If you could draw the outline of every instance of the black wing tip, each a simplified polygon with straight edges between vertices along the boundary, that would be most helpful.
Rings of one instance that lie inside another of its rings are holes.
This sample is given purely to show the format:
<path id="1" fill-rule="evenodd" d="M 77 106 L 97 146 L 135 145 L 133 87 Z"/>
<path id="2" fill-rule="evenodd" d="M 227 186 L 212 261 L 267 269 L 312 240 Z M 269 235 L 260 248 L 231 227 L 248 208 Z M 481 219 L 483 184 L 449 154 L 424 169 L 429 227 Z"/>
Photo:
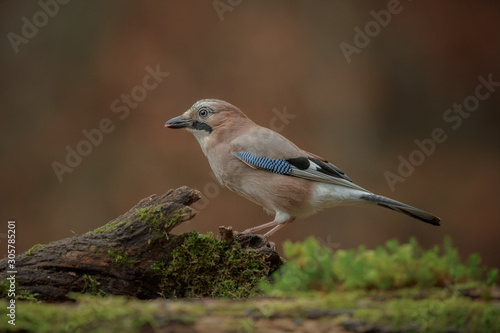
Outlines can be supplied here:
<path id="1" fill-rule="evenodd" d="M 349 178 L 351 177 L 349 177 L 344 173 L 342 171 L 342 174 L 343 178 L 347 180 L 352 183 L 353 181 Z"/>
<path id="2" fill-rule="evenodd" d="M 342 179 L 344 179 L 352 183 L 352 181 L 341 169 L 330 163 L 326 161 L 324 162 L 315 158 L 311 157 L 307 158 L 312 161 L 316 164 L 319 165 L 320 168 L 315 171 L 317 171 L 327 175 Z"/>

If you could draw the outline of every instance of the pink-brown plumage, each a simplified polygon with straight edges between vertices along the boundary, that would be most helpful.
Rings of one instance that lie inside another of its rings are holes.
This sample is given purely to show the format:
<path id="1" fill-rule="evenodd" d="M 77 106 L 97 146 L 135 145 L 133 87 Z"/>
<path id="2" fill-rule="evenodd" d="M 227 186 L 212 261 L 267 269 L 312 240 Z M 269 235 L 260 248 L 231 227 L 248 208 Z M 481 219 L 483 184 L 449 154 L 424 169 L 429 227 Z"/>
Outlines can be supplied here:
<path id="1" fill-rule="evenodd" d="M 207 158 L 216 178 L 225 186 L 255 203 L 276 214 L 274 221 L 246 230 L 248 232 L 253 232 L 270 227 L 275 227 L 264 235 L 269 236 L 287 223 L 292 221 L 297 217 L 306 217 L 324 208 L 342 205 L 365 204 L 376 204 L 405 214 L 430 224 L 439 225 L 439 218 L 431 214 L 391 199 L 376 195 L 355 184 L 338 168 L 319 156 L 306 152 L 278 133 L 256 124 L 236 107 L 224 101 L 210 99 L 198 101 L 183 114 L 168 121 L 164 126 L 172 128 L 183 128 L 194 134 Z"/>

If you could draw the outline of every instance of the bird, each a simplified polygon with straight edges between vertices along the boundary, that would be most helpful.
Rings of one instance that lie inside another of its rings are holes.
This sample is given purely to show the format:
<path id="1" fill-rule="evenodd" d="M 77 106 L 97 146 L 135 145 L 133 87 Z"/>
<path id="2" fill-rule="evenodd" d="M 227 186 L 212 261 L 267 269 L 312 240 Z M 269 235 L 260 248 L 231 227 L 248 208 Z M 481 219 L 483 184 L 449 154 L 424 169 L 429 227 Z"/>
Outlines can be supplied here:
<path id="1" fill-rule="evenodd" d="M 216 99 L 202 99 L 195 103 L 181 115 L 166 121 L 165 127 L 171 129 L 183 129 L 192 133 L 199 143 L 218 181 L 231 190 L 264 208 L 269 213 L 275 215 L 273 221 L 244 230 L 243 233 L 254 233 L 265 229 L 272 228 L 263 235 L 267 238 L 297 218 L 305 218 L 325 208 L 350 205 L 377 205 L 404 214 L 421 221 L 436 226 L 440 226 L 440 218 L 430 213 L 386 197 L 375 194 L 355 184 L 341 169 L 319 156 L 303 150 L 279 133 L 255 123 L 237 107 L 225 101 Z"/>

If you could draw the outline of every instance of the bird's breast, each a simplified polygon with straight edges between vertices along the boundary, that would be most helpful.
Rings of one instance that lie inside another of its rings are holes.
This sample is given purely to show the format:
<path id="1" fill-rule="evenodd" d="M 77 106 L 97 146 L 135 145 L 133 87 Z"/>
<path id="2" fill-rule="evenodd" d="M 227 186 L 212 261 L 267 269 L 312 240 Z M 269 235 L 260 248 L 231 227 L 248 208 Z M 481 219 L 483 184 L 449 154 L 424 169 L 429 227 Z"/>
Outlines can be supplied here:
<path id="1" fill-rule="evenodd" d="M 219 181 L 228 188 L 255 203 L 270 211 L 278 212 L 277 211 L 283 212 L 295 217 L 309 215 L 312 213 L 309 208 L 309 203 L 311 196 L 312 182 L 307 180 L 289 176 L 277 174 L 262 170 L 252 168 L 235 158 L 228 158 L 227 164 L 221 165 L 218 160 L 211 163 L 214 173 Z"/>

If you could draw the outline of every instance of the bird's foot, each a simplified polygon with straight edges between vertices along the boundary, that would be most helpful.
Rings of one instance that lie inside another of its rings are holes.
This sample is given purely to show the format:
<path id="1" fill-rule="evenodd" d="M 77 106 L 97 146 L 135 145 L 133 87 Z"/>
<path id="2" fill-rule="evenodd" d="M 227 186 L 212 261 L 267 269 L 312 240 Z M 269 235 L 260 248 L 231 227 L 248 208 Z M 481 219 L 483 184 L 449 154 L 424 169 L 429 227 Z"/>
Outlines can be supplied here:
<path id="1" fill-rule="evenodd" d="M 248 246 L 252 248 L 260 247 L 259 248 L 267 247 L 274 251 L 277 249 L 276 244 L 268 239 L 268 238 L 261 234 L 256 234 L 245 232 L 234 232 L 236 240 L 244 247 Z"/>
<path id="2" fill-rule="evenodd" d="M 256 232 L 267 228 L 275 228 L 279 223 L 275 221 L 273 221 L 261 225 L 244 230 L 242 233 L 250 233 L 252 234 Z M 275 230 L 273 229 L 270 231 Z"/>

